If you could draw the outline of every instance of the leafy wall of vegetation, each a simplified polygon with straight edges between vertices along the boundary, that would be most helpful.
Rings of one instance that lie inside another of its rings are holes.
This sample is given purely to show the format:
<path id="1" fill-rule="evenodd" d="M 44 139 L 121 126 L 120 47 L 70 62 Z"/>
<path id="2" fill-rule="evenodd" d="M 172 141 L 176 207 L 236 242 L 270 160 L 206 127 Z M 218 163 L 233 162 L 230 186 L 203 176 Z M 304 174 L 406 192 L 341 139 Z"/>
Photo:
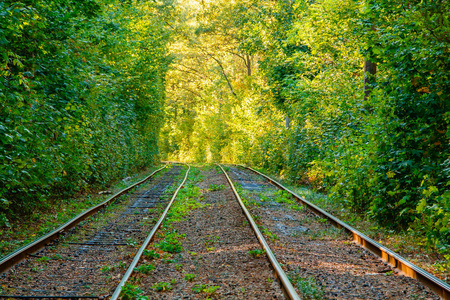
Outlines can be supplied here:
<path id="1" fill-rule="evenodd" d="M 172 50 L 177 54 L 176 69 L 168 78 L 174 83 L 168 97 L 173 100 L 167 108 L 166 139 L 163 144 L 163 150 L 176 159 L 206 161 L 243 162 L 276 172 L 296 182 L 308 182 L 348 208 L 377 220 L 385 226 L 398 229 L 410 228 L 427 237 L 430 245 L 443 250 L 450 248 L 450 158 L 449 139 L 450 69 L 449 42 L 450 30 L 448 1 L 405 1 L 392 0 L 370 1 L 326 0 L 311 1 L 303 0 L 280 1 L 240 0 L 232 3 L 224 1 L 202 2 L 194 5 L 184 14 L 190 25 L 179 26 L 180 35 L 179 44 Z M 364 61 L 376 62 L 378 71 L 375 78 L 369 77 L 371 95 L 364 98 Z M 189 55 L 182 55 L 185 48 L 189 48 Z"/>
<path id="2" fill-rule="evenodd" d="M 157 137 L 161 122 L 160 118 L 165 97 L 165 76 L 170 60 L 166 53 L 169 34 L 164 21 L 170 6 L 149 1 L 40 0 L 6 1 L 0 3 L 0 225 L 6 225 L 9 218 L 32 212 L 49 204 L 51 200 L 69 196 L 92 187 L 105 185 L 115 179 L 124 177 L 131 172 L 154 163 L 157 152 Z"/>

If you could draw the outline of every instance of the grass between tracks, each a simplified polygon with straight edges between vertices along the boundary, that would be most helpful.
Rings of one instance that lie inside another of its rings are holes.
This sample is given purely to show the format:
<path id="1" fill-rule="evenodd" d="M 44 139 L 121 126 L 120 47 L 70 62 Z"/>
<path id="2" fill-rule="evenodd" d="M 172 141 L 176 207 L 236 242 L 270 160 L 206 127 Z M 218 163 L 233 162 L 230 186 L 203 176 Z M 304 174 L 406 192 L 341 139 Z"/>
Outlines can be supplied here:
<path id="1" fill-rule="evenodd" d="M 398 232 L 381 227 L 373 220 L 368 216 L 361 215 L 350 211 L 344 207 L 342 203 L 333 201 L 325 195 L 314 191 L 311 187 L 305 186 L 299 186 L 285 180 L 279 176 L 267 172 L 267 171 L 255 168 L 261 172 L 267 174 L 280 182 L 285 186 L 304 198 L 308 201 L 314 204 L 360 231 L 381 244 L 398 253 L 413 263 L 450 284 L 450 249 L 442 251 L 438 251 L 427 246 L 426 238 L 411 231 Z M 293 205 L 290 208 L 295 209 Z M 281 194 L 287 192 L 280 192 Z"/>
<path id="2" fill-rule="evenodd" d="M 182 271 L 182 265 L 177 263 L 177 259 L 182 251 L 184 251 L 181 240 L 186 236 L 183 234 L 179 234 L 173 225 L 184 220 L 187 215 L 193 210 L 209 206 L 200 202 L 203 198 L 202 190 L 194 184 L 204 179 L 198 168 L 192 167 L 186 183 L 179 193 L 156 236 L 156 238 L 145 251 L 139 267 L 135 269 L 134 275 L 126 285 L 122 289 L 121 298 L 127 300 L 131 300 L 138 299 L 145 300 L 150 298 L 143 295 L 144 291 L 139 288 L 139 284 L 144 276 L 152 276 L 148 273 L 139 272 L 145 266 L 152 266 L 164 263 L 173 263 L 178 271 Z M 163 292 L 171 290 L 177 283 L 176 278 L 168 282 L 156 282 L 151 288 L 157 292 Z M 219 287 L 206 285 L 196 285 L 194 292 L 198 293 L 202 293 L 208 296 L 214 294 Z M 190 274 L 186 273 L 184 277 L 184 281 L 192 281 L 196 278 L 196 274 Z M 174 184 L 170 190 L 174 190 L 179 186 Z M 223 187 L 215 186 L 210 189 L 220 189 Z M 165 207 L 161 207 L 161 214 Z"/>
<path id="3" fill-rule="evenodd" d="M 146 177 L 152 172 L 162 166 L 154 166 L 149 168 L 123 180 L 118 181 L 112 185 L 107 189 L 107 193 L 100 194 L 96 191 L 74 198 L 67 199 L 56 203 L 52 206 L 37 212 L 31 216 L 27 216 L 27 219 L 18 220 L 9 224 L 11 226 L 4 228 L 0 228 L 0 257 L 4 257 L 9 253 L 33 241 L 57 228 L 74 217 L 87 209 L 104 201 L 115 193 Z M 155 178 L 161 176 L 166 170 L 166 169 L 155 174 Z"/>

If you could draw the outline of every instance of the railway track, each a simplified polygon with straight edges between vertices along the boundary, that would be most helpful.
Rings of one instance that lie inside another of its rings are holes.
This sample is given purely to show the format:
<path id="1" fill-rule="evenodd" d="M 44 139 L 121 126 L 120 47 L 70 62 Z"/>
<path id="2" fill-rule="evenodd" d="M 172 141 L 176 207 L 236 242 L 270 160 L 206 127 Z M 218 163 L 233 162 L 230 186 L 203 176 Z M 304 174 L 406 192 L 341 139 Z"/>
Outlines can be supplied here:
<path id="1" fill-rule="evenodd" d="M 277 257 L 286 263 L 296 267 L 289 268 L 291 277 L 300 276 L 314 278 L 325 290 L 325 298 L 342 299 L 352 298 L 366 299 L 450 299 L 450 286 L 437 278 L 414 265 L 396 253 L 379 244 L 345 223 L 310 203 L 271 178 L 253 169 L 242 166 L 229 167 L 232 179 L 240 184 L 242 193 L 249 199 L 248 204 L 250 211 L 262 220 L 261 225 L 271 232 L 278 234 L 280 240 L 273 243 Z M 333 237 L 327 240 L 327 234 Z M 363 246 L 363 250 L 355 245 Z"/>
<path id="2" fill-rule="evenodd" d="M 119 290 L 122 283 L 121 279 L 128 274 L 127 267 L 129 262 L 136 252 L 137 246 L 148 239 L 147 233 L 153 228 L 152 235 L 161 222 L 154 221 L 165 206 L 166 213 L 181 186 L 185 181 L 188 173 L 188 169 L 183 181 L 170 200 L 171 189 L 175 183 L 178 187 L 177 178 L 183 175 L 183 166 L 172 166 L 158 178 L 151 177 L 164 168 L 159 169 L 143 180 L 132 186 L 120 192 L 101 204 L 86 211 L 48 235 L 6 257 L 1 261 L 4 272 L 0 275 L 1 287 L 0 298 L 45 299 L 75 299 L 94 298 L 101 299 L 110 297 L 113 290 Z M 110 208 L 100 214 L 94 214 L 109 204 Z M 117 205 L 110 205 L 120 197 L 122 198 Z M 85 219 L 90 215 L 94 215 L 93 219 Z M 40 251 L 35 252 L 38 247 Z M 20 258 L 22 262 L 17 263 Z"/>
<path id="3" fill-rule="evenodd" d="M 352 229 L 332 216 L 331 223 L 341 225 L 337 230 L 327 223 L 328 214 L 313 206 L 312 213 L 304 208 L 311 204 L 272 179 L 254 170 L 235 166 L 204 167 L 201 171 L 188 167 L 185 175 L 181 166 L 174 166 L 160 177 L 132 192 L 128 189 L 128 198 L 122 200 L 122 205 L 98 215 L 97 220 L 85 220 L 72 229 L 64 229 L 65 234 L 33 254 L 29 248 L 25 247 L 26 257 L 20 264 L 6 263 L 14 266 L 0 275 L 2 286 L 0 298 L 44 299 L 112 299 L 140 297 L 150 299 L 195 299 L 208 297 L 214 299 L 340 299 L 439 299 L 449 299 L 445 284 L 434 294 L 415 280 L 400 275 L 403 269 L 392 268 L 378 259 L 369 252 L 358 247 L 349 237 L 364 244 Z"/>
<path id="4" fill-rule="evenodd" d="M 276 260 L 266 242 L 256 226 L 248 225 L 254 222 L 251 216 L 245 213 L 245 206 L 239 206 L 239 196 L 235 191 L 231 181 L 227 181 L 227 175 L 217 168 L 204 168 L 197 177 L 193 176 L 184 187 L 167 217 L 163 222 L 164 226 L 157 234 L 154 241 L 141 249 L 155 256 L 145 255 L 129 268 L 130 274 L 125 290 L 149 299 L 201 299 L 206 298 L 219 299 L 300 299 L 290 283 L 286 275 Z M 119 298 L 119 290 L 110 298 L 114 300 Z M 147 268 L 152 270 L 148 273 L 140 271 Z M 281 286 L 276 282 L 280 279 Z M 251 253 L 257 253 L 254 258 Z M 265 254 L 270 255 L 267 260 Z"/>

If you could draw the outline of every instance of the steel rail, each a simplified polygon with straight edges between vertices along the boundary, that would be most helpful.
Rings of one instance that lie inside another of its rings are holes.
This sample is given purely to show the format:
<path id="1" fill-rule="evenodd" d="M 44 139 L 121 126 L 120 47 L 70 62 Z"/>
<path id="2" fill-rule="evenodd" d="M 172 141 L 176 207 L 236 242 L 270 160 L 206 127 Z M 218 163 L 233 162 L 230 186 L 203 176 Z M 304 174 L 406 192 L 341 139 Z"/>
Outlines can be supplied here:
<path id="1" fill-rule="evenodd" d="M 153 238 L 164 220 L 174 201 L 180 189 L 182 188 L 186 181 L 190 170 L 190 166 L 188 164 L 188 169 L 186 172 L 184 179 L 173 195 L 169 203 L 159 219 L 146 239 L 136 254 L 133 260 L 113 294 L 109 300 L 116 300 L 119 298 L 122 288 L 126 283 L 133 272 L 133 271 L 140 259 L 144 251 Z"/>
<path id="2" fill-rule="evenodd" d="M 66 232 L 78 224 L 85 219 L 94 214 L 111 203 L 115 199 L 137 186 L 145 182 L 158 172 L 167 167 L 167 164 L 156 170 L 143 179 L 120 191 L 106 200 L 99 204 L 90 208 L 71 219 L 56 229 L 36 240 L 12 252 L 0 260 L 0 273 L 4 272 L 31 254 L 42 248 L 49 243 L 54 240 L 63 233 Z"/>
<path id="3" fill-rule="evenodd" d="M 436 293 L 443 299 L 450 299 L 450 285 L 410 262 L 395 252 L 378 243 L 364 234 L 342 221 L 318 207 L 284 186 L 282 184 L 268 176 L 250 167 L 242 165 L 237 165 L 250 170 L 266 179 L 275 186 L 290 193 L 318 216 L 324 217 L 330 221 L 335 226 L 343 229 L 352 235 L 354 242 L 367 249 L 379 257 L 393 267 L 399 270 L 401 274 L 418 280 Z"/>
<path id="4" fill-rule="evenodd" d="M 230 178 L 221 165 L 218 165 L 226 176 L 227 180 L 235 195 L 239 204 L 251 226 L 261 245 L 265 251 L 270 262 L 275 271 L 277 276 L 281 283 L 283 290 L 287 296 L 291 299 L 300 300 L 300 296 L 298 295 L 284 271 L 281 267 L 266 241 L 264 237 L 258 228 L 257 224 L 255 222 L 247 209 L 244 204 L 241 198 L 237 192 Z"/>

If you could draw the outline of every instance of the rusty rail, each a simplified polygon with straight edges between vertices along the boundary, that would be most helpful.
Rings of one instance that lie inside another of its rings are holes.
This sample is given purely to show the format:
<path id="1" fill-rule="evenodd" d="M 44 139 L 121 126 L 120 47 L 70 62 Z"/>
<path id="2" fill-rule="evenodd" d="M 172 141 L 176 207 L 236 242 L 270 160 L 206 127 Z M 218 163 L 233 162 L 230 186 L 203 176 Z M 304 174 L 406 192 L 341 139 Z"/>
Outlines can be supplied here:
<path id="1" fill-rule="evenodd" d="M 232 182 L 228 175 L 220 164 L 219 166 L 225 175 L 231 188 L 236 196 L 237 200 L 241 207 L 253 230 L 261 245 L 265 251 L 268 258 L 275 271 L 278 278 L 280 282 L 284 292 L 289 299 L 301 300 L 300 297 L 297 293 L 283 270 L 277 260 L 259 229 L 257 225 L 243 203 Z"/>
<path id="2" fill-rule="evenodd" d="M 158 172 L 167 167 L 165 164 L 163 167 L 156 170 L 143 179 L 120 191 L 106 200 L 99 204 L 83 212 L 49 233 L 34 241 L 24 246 L 9 254 L 0 260 L 0 273 L 4 272 L 31 254 L 42 248 L 49 243 L 54 240 L 63 233 L 66 232 L 90 216 L 94 214 L 111 203 L 115 199 L 137 186 L 145 182 Z"/>
<path id="3" fill-rule="evenodd" d="M 290 193 L 298 200 L 317 215 L 326 218 L 335 226 L 343 229 L 352 235 L 354 241 L 361 246 L 367 249 L 379 257 L 393 267 L 397 269 L 404 275 L 418 280 L 436 293 L 443 299 L 450 299 L 450 285 L 410 262 L 395 252 L 378 243 L 339 219 L 328 213 L 287 188 L 277 181 L 266 175 L 250 167 L 242 165 L 237 165 L 250 170 L 266 179 L 275 186 Z"/>

